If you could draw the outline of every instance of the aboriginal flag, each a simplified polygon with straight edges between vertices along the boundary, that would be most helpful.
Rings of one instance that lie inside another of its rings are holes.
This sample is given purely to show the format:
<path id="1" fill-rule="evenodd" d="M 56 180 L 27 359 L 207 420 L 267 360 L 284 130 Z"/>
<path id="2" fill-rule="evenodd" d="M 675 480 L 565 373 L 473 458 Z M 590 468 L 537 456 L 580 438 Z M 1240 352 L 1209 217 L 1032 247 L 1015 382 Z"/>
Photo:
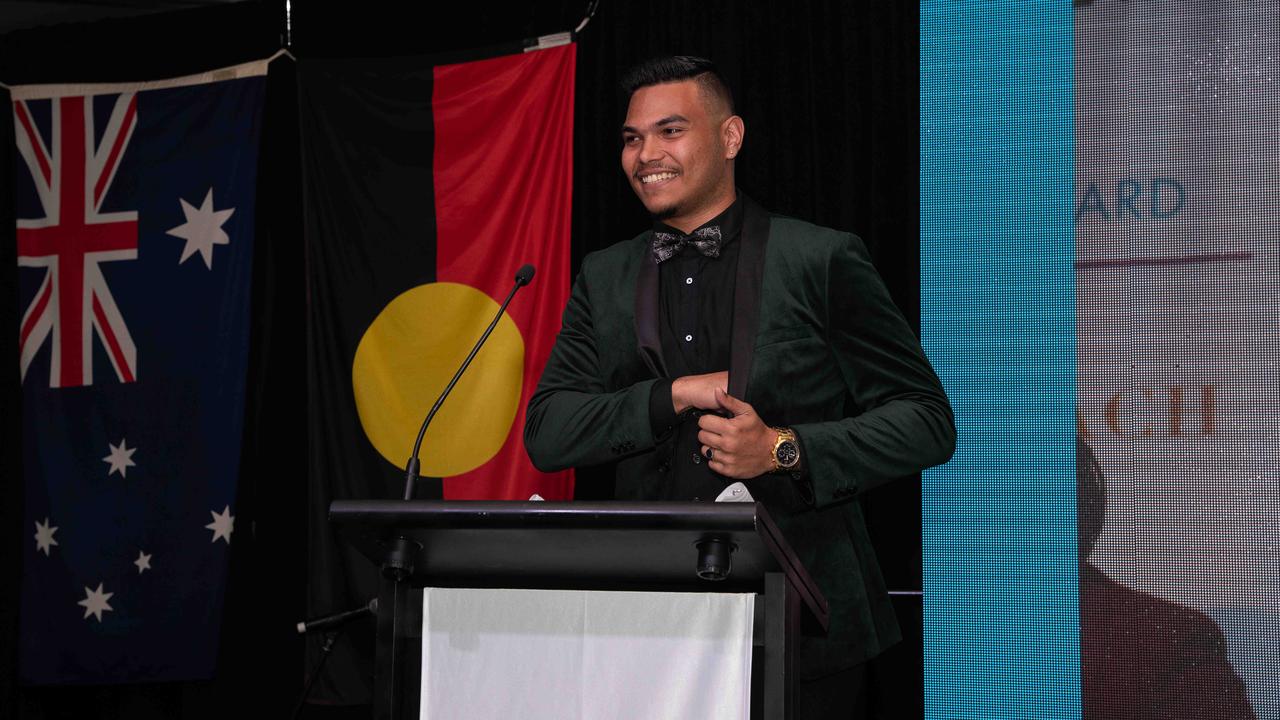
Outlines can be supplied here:
<path id="1" fill-rule="evenodd" d="M 420 452 L 423 476 L 416 497 L 525 500 L 535 493 L 551 501 L 572 498 L 572 473 L 541 473 L 531 465 L 523 445 L 524 409 L 552 347 L 568 292 L 575 45 L 569 45 L 451 64 L 406 60 L 301 60 L 298 65 L 308 284 L 310 579 L 308 611 L 319 615 L 362 604 L 376 592 L 376 570 L 366 559 L 339 545 L 325 517 L 332 499 L 401 497 L 404 471 L 420 422 L 509 293 L 517 268 L 530 262 L 538 268 L 535 282 L 520 291 L 488 341 L 431 424 Z M 353 653 L 371 653 L 372 643 L 359 636 L 330 661 L 332 677 L 356 677 Z M 363 688 L 321 683 L 318 692 L 341 700 L 360 700 Z"/>

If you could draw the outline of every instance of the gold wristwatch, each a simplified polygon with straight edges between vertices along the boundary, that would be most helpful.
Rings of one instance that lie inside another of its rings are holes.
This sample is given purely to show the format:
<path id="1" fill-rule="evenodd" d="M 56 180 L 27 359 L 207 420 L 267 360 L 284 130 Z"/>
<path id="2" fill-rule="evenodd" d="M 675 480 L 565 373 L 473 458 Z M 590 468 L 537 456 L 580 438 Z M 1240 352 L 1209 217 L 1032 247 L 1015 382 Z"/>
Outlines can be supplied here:
<path id="1" fill-rule="evenodd" d="M 772 458 L 773 467 L 772 472 L 782 472 L 792 470 L 800 462 L 800 452 L 796 434 L 789 428 L 782 428 L 777 427 L 771 428 L 779 434 L 772 449 Z"/>

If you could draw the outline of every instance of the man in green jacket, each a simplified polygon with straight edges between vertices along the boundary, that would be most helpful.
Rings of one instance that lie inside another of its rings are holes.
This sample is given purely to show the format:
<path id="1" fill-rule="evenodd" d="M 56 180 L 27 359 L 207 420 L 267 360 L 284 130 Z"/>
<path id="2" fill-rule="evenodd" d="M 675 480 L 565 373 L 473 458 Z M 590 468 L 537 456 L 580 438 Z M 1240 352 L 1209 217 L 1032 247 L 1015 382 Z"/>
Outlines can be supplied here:
<path id="1" fill-rule="evenodd" d="M 797 659 L 796 717 L 856 717 L 862 699 L 861 664 L 901 637 L 856 497 L 881 483 L 948 460 L 954 450 L 955 430 L 949 402 L 913 331 L 892 302 L 858 237 L 766 212 L 735 188 L 734 163 L 746 133 L 726 85 L 709 60 L 674 56 L 643 63 L 623 82 L 630 98 L 622 133 L 622 170 L 655 222 L 654 229 L 586 257 L 564 312 L 562 329 L 528 409 L 524 440 L 534 465 L 546 471 L 617 460 L 617 497 L 635 500 L 714 500 L 729 484 L 740 480 L 768 510 L 829 601 L 831 613 L 828 636 L 801 638 Z"/>

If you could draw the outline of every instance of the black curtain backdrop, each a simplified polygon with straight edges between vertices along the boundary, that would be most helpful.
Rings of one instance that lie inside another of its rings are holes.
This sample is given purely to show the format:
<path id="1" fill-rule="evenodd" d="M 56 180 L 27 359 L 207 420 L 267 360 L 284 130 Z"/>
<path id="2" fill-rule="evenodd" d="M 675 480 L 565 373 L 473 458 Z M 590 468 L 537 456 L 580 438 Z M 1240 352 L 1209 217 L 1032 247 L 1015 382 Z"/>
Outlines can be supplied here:
<path id="1" fill-rule="evenodd" d="M 659 53 L 699 54 L 715 59 L 729 78 L 748 132 L 738 166 L 740 187 L 770 209 L 861 235 L 898 306 L 919 327 L 918 96 L 918 7 L 916 3 L 619 1 L 605 0 L 578 40 L 572 251 L 574 272 L 584 254 L 635 234 L 649 222 L 618 169 L 619 128 L 625 107 L 616 80 L 629 64 Z M 305 677 L 303 645 L 290 631 L 304 609 L 307 457 L 304 331 L 305 302 L 296 91 L 290 60 L 274 62 L 269 76 L 259 191 L 246 436 L 219 671 L 212 681 L 162 685 L 64 689 L 22 688 L 16 684 L 16 652 L 8 642 L 0 652 L 0 717 L 222 718 L 230 711 L 286 717 Z M 271 1 L 22 31 L 0 38 L 0 82 L 119 81 L 175 76 L 264 57 L 282 46 L 285 33 L 284 3 Z M 571 29 L 581 20 L 586 2 L 536 1 L 516 7 L 449 7 L 426 22 L 407 20 L 400 5 L 371 0 L 343 7 L 319 3 L 294 3 L 291 50 L 299 57 L 355 58 L 453 54 Z M 864 497 L 869 524 L 891 589 L 921 590 L 919 478 L 900 481 Z M 0 417 L 7 437 L 19 438 L 16 267 L 11 190 L 13 159 L 9 140 L 0 147 L 4 181 L 0 186 L 0 329 L 0 358 L 10 357 L 0 388 Z M 875 686 L 889 717 L 922 717 L 921 600 L 908 594 L 894 599 L 907 640 L 873 663 Z M 14 637 L 21 551 L 32 532 L 22 527 L 19 453 L 0 453 L 0 472 L 10 491 L 0 509 L 0 633 Z M 339 706 L 364 699 L 330 692 L 320 698 L 336 705 L 310 706 L 303 717 L 367 717 L 368 705 Z M 577 497 L 598 499 L 612 496 L 611 467 L 580 471 Z M 13 138 L 11 111 L 0 112 L 0 134 Z"/>

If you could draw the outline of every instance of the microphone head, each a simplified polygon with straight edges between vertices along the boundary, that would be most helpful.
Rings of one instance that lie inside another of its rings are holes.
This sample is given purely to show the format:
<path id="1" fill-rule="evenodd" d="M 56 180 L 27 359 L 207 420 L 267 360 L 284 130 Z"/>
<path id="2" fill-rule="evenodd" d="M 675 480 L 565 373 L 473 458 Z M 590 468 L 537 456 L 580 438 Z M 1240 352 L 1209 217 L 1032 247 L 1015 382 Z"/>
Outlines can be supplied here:
<path id="1" fill-rule="evenodd" d="M 532 264 L 525 264 L 520 268 L 516 274 L 515 279 L 516 284 L 520 286 L 528 285 L 534 277 L 535 269 Z"/>

